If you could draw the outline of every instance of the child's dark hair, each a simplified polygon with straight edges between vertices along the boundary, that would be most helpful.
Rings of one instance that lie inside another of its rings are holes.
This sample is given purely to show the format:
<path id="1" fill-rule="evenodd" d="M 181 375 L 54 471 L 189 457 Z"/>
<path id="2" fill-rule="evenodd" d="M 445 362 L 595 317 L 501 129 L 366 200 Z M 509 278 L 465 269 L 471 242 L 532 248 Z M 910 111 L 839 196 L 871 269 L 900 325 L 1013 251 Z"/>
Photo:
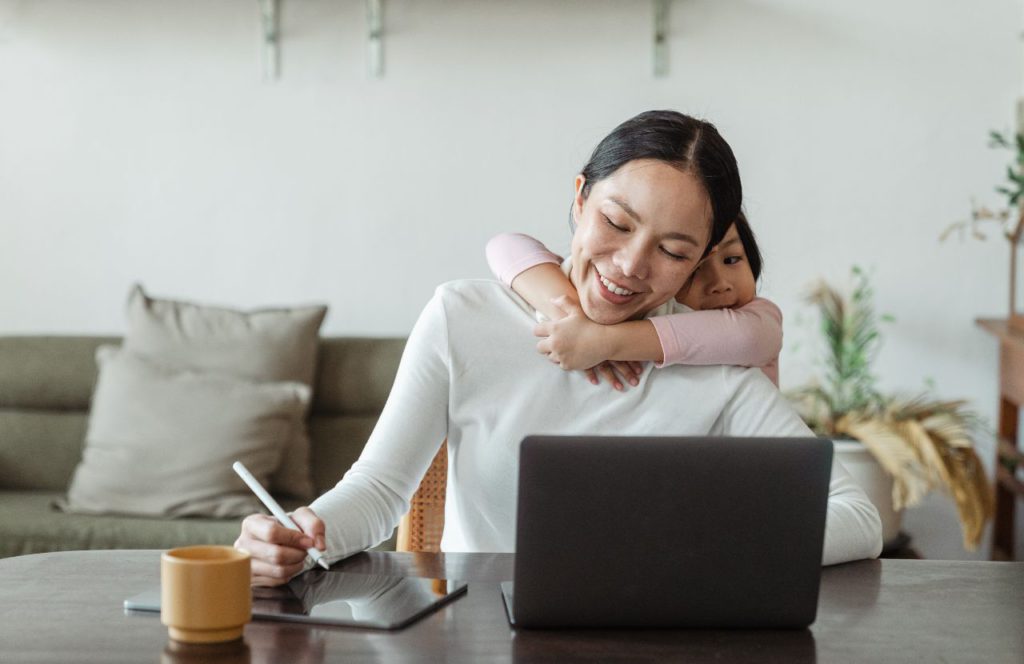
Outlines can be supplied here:
<path id="1" fill-rule="evenodd" d="M 733 222 L 747 258 L 748 263 L 753 274 L 755 282 L 759 279 L 761 273 L 763 260 L 754 234 L 744 213 L 741 210 Z"/>

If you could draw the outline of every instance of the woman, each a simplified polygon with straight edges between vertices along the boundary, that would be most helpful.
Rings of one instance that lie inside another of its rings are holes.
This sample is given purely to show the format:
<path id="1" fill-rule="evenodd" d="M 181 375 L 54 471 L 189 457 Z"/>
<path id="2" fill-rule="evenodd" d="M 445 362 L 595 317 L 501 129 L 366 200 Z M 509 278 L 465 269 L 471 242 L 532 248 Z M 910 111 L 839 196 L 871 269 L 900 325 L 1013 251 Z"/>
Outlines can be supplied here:
<path id="1" fill-rule="evenodd" d="M 513 551 L 518 443 L 530 433 L 653 435 L 810 436 L 810 432 L 760 371 L 722 366 L 676 366 L 642 373 L 638 387 L 623 394 L 593 387 L 581 373 L 557 370 L 534 349 L 534 311 L 506 287 L 492 280 L 466 280 L 440 285 L 412 331 L 389 399 L 362 455 L 336 487 L 293 515 L 306 534 L 289 531 L 262 514 L 246 518 L 235 546 L 251 552 L 254 585 L 279 585 L 303 570 L 307 546 L 326 550 L 329 563 L 363 550 L 389 537 L 444 438 L 449 445 L 449 481 L 443 551 Z M 709 248 L 718 242 L 740 210 L 741 183 L 732 151 L 712 125 L 675 112 L 655 110 L 628 120 L 603 139 L 576 180 L 572 213 L 578 225 L 567 265 L 584 313 L 594 321 L 609 324 L 673 310 L 674 297 Z M 837 463 L 831 481 L 823 563 L 828 564 L 878 555 L 882 544 L 877 511 Z"/>

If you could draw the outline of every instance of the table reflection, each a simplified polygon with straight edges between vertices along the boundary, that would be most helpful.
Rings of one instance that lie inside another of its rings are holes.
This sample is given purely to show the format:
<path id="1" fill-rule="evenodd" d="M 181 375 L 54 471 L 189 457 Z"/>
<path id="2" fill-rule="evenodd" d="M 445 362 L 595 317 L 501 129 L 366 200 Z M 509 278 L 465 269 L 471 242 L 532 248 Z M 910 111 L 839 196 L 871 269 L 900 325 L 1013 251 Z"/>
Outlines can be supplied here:
<path id="1" fill-rule="evenodd" d="M 165 646 L 160 660 L 162 664 L 251 664 L 251 654 L 249 646 L 243 638 L 223 643 L 197 644 L 179 642 L 169 638 Z"/>
<path id="2" fill-rule="evenodd" d="M 738 662 L 752 661 L 783 664 L 811 664 L 817 661 L 817 648 L 814 636 L 809 629 L 787 630 L 755 630 L 745 629 L 723 630 L 690 629 L 568 630 L 521 630 L 514 631 L 512 643 L 512 662 L 560 661 L 567 660 L 605 661 L 616 658 L 611 653 L 631 652 L 636 661 L 709 661 Z"/>
<path id="3" fill-rule="evenodd" d="M 251 645 L 251 664 L 278 664 L 285 661 L 291 664 L 321 664 L 325 661 L 326 643 L 324 631 L 307 625 L 298 625 L 263 621 L 248 625 L 244 639 Z"/>
<path id="4" fill-rule="evenodd" d="M 295 579 L 287 585 L 292 597 L 281 600 L 277 610 L 336 620 L 349 620 L 365 625 L 380 627 L 393 626 L 430 607 L 449 593 L 449 582 L 454 590 L 457 586 L 454 582 L 438 579 L 352 574 L 314 570 Z M 270 607 L 254 606 L 254 613 Z"/>

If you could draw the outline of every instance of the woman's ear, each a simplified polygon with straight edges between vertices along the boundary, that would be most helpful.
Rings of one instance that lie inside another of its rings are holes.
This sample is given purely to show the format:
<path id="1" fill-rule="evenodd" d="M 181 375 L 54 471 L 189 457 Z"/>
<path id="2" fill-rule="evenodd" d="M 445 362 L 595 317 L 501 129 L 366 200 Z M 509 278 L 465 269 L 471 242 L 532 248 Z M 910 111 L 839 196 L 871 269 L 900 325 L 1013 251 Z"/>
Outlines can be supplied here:
<path id="1" fill-rule="evenodd" d="M 586 179 L 584 175 L 580 174 L 576 176 L 574 186 L 575 190 L 574 195 L 574 202 L 572 210 L 574 221 L 578 223 L 582 210 L 583 205 L 585 201 L 585 197 L 583 194 L 583 190 L 586 183 Z"/>

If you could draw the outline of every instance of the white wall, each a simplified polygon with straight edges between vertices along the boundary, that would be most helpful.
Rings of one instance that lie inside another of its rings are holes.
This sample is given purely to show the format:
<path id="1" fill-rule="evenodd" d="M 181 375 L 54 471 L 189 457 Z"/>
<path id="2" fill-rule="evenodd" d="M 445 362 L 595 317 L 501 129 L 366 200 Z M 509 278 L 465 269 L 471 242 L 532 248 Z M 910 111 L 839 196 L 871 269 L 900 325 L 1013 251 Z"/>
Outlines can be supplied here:
<path id="1" fill-rule="evenodd" d="M 1021 86 L 1020 3 L 1004 0 L 965 3 L 932 1 L 674 0 L 671 16 L 671 76 L 656 80 L 650 73 L 651 5 L 644 0 L 386 0 L 385 78 L 368 79 L 363 1 L 283 0 L 283 78 L 270 85 L 260 81 L 257 3 L 250 0 L 0 0 L 0 333 L 119 332 L 122 302 L 130 283 L 139 279 L 155 294 L 244 306 L 311 301 L 329 302 L 328 334 L 405 334 L 439 281 L 486 274 L 482 245 L 496 231 L 515 229 L 535 234 L 559 250 L 568 245 L 565 219 L 573 177 L 599 139 L 618 122 L 643 109 L 668 106 L 712 119 L 735 148 L 746 184 L 746 206 L 767 257 L 763 291 L 788 314 L 782 384 L 792 387 L 809 375 L 800 293 L 815 276 L 841 278 L 853 263 L 875 268 L 879 309 L 896 315 L 877 366 L 885 388 L 913 390 L 932 377 L 942 396 L 969 398 L 990 420 L 995 412 L 996 343 L 976 328 L 972 319 L 1006 312 L 1006 249 L 1001 242 L 936 242 L 945 225 L 966 217 L 972 194 L 992 202 L 1007 157 L 984 147 L 988 128 L 1010 128 Z M 908 528 L 928 555 L 960 557 L 959 535 L 946 498 L 908 514 Z"/>

